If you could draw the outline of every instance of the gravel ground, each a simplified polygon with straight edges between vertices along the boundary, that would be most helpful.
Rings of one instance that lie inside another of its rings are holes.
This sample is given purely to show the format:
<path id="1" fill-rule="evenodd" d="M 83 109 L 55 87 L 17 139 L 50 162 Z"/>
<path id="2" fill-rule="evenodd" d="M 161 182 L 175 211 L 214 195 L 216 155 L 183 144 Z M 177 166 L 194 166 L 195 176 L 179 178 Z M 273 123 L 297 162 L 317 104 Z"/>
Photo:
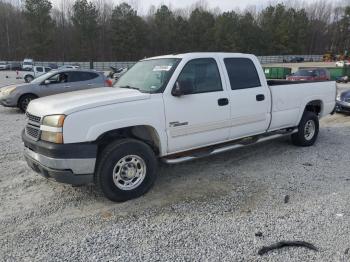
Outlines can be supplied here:
<path id="1" fill-rule="evenodd" d="M 120 204 L 112 203 L 96 193 L 93 187 L 73 187 L 46 180 L 30 170 L 23 159 L 20 132 L 24 125 L 24 116 L 18 110 L 0 107 L 0 200 L 0 261 L 98 261 L 266 261 L 350 261 L 350 213 L 349 206 L 350 168 L 348 164 L 350 160 L 350 116 L 336 115 L 327 117 L 322 121 L 319 139 L 315 146 L 308 148 L 295 147 L 285 138 L 248 147 L 213 157 L 174 166 L 162 165 L 159 178 L 154 188 L 143 197 Z M 318 252 L 300 248 L 285 248 L 259 257 L 258 250 L 262 247 L 282 240 L 304 240 L 312 243 L 319 248 Z M 290 199 L 288 203 L 283 202 L 288 194 Z M 260 237 L 254 234 L 262 232 Z"/>

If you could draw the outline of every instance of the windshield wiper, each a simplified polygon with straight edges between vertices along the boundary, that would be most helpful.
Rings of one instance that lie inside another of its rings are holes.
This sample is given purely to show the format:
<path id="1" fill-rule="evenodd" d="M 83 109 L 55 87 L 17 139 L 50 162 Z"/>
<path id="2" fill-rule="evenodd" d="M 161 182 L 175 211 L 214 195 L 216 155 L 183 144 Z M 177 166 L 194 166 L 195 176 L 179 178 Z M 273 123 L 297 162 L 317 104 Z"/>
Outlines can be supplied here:
<path id="1" fill-rule="evenodd" d="M 119 88 L 125 88 L 130 89 L 141 90 L 138 88 L 127 85 L 123 86 L 119 86 Z"/>

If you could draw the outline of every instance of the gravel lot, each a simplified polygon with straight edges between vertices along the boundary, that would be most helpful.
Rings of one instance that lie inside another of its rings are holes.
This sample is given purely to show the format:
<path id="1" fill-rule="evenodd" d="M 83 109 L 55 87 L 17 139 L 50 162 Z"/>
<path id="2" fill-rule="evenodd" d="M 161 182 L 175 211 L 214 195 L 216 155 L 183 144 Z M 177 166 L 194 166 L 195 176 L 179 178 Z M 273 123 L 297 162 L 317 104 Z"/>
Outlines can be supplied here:
<path id="1" fill-rule="evenodd" d="M 162 166 L 159 178 L 153 190 L 143 197 L 121 204 L 112 203 L 96 193 L 93 187 L 71 187 L 46 180 L 30 170 L 23 159 L 20 132 L 24 125 L 24 116 L 18 110 L 0 107 L 0 145 L 0 261 L 64 261 L 69 260 L 94 261 L 249 261 L 350 261 L 350 212 L 349 208 L 350 168 L 349 164 L 350 158 L 350 116 L 336 115 L 327 117 L 322 121 L 319 139 L 315 146 L 310 148 L 295 147 L 285 138 L 241 149 L 213 157 L 174 166 Z M 263 256 L 258 256 L 258 250 L 263 246 L 272 244 L 281 240 L 302 240 L 311 242 L 319 248 L 318 252 L 300 248 L 287 248 L 271 252 Z M 283 202 L 287 194 L 290 198 L 289 203 Z M 255 236 L 259 232 L 263 233 L 261 237 Z M 0 84 L 5 82 L 0 77 Z"/>

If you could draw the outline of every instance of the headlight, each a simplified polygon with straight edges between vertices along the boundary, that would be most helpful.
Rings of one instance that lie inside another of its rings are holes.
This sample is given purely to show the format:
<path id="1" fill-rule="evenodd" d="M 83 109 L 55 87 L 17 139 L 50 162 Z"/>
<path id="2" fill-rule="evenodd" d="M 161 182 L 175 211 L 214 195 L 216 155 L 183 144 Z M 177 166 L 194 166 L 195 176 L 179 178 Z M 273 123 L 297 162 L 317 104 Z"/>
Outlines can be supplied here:
<path id="1" fill-rule="evenodd" d="M 7 88 L 3 91 L 2 92 L 3 95 L 9 95 L 16 90 L 16 87 L 9 87 L 11 88 Z"/>
<path id="2" fill-rule="evenodd" d="M 62 129 L 66 115 L 52 115 L 44 117 L 42 122 L 41 129 L 41 140 L 54 143 L 61 144 L 63 143 L 63 136 Z"/>
<path id="3" fill-rule="evenodd" d="M 341 93 L 338 93 L 336 99 L 336 100 L 340 101 L 341 99 Z"/>
<path id="4" fill-rule="evenodd" d="M 41 140 L 45 141 L 59 144 L 63 144 L 63 134 L 64 133 L 60 132 L 42 131 L 41 134 Z"/>
<path id="5" fill-rule="evenodd" d="M 63 127 L 65 116 L 66 115 L 50 115 L 52 116 L 47 116 L 43 118 L 42 126 L 43 125 L 53 127 Z"/>

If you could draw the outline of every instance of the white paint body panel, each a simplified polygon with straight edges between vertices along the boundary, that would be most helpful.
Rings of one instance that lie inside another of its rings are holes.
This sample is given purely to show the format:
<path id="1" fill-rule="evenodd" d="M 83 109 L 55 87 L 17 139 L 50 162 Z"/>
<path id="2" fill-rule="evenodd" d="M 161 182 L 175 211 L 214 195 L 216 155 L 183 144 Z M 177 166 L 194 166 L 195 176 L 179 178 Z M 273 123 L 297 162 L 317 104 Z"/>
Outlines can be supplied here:
<path id="1" fill-rule="evenodd" d="M 174 56 L 164 56 L 160 58 L 178 58 L 182 59 L 171 78 L 164 92 L 159 94 L 145 94 L 136 90 L 112 88 L 102 88 L 66 93 L 34 100 L 29 104 L 28 112 L 34 115 L 42 117 L 47 115 L 62 114 L 67 115 L 63 129 L 64 143 L 93 142 L 106 132 L 120 128 L 143 125 L 152 127 L 158 138 L 160 146 L 160 156 L 165 156 L 171 154 L 257 134 L 261 134 L 270 131 L 297 126 L 307 103 L 319 99 L 322 103 L 321 117 L 330 113 L 335 106 L 336 86 L 334 82 L 322 82 L 275 86 L 268 87 L 261 65 L 255 56 L 243 54 L 207 53 L 194 53 Z M 179 97 L 172 97 L 171 91 L 184 65 L 192 59 L 210 57 L 216 59 L 222 80 L 223 91 L 191 95 Z M 247 58 L 252 60 L 259 74 L 261 86 L 254 88 L 238 90 L 231 90 L 229 79 L 223 59 L 231 57 Z M 218 98 L 229 98 L 229 105 L 219 107 L 217 102 Z M 265 100 L 258 102 L 255 97 L 259 94 L 265 95 Z M 176 127 L 172 126 L 171 122 L 188 123 Z"/>

